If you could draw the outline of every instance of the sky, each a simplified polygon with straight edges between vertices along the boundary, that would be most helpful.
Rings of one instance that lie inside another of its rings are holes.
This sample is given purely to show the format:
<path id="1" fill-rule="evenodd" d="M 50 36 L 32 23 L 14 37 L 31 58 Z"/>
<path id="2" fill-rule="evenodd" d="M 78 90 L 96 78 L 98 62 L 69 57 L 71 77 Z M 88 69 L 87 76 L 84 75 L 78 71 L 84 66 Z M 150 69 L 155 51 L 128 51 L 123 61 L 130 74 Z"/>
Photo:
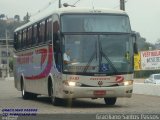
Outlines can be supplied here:
<path id="1" fill-rule="evenodd" d="M 125 3 L 126 9 L 126 11 L 130 18 L 132 30 L 140 33 L 142 37 L 146 38 L 147 42 L 155 43 L 159 38 L 160 40 L 160 0 L 126 0 L 126 5 Z M 8 16 L 9 17 L 13 17 L 17 14 L 21 16 L 21 19 L 23 19 L 23 15 L 24 17 L 28 11 L 29 13 L 29 14 L 35 17 L 36 16 L 39 14 L 38 11 L 42 12 L 50 9 L 54 9 L 58 7 L 58 0 L 0 0 L 0 14 L 4 14 Z M 94 6 L 94 8 L 104 8 L 119 9 L 119 1 L 121 0 L 81 0 L 75 5 L 78 7 L 90 7 Z M 67 2 L 67 3 L 72 4 L 79 0 L 61 0 L 63 4 L 64 3 Z M 49 3 L 54 3 L 54 6 L 53 4 L 49 6 Z"/>

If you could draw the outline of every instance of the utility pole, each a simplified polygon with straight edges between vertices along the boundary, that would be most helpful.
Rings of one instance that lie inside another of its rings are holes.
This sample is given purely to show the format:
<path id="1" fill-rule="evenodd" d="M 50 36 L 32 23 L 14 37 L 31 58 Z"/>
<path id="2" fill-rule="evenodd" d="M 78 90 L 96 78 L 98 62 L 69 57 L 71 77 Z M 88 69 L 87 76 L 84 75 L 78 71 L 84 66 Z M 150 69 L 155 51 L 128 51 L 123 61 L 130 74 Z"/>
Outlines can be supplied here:
<path id="1" fill-rule="evenodd" d="M 125 12 L 125 0 L 120 0 L 120 10 L 124 10 Z"/>
<path id="2" fill-rule="evenodd" d="M 61 8 L 61 0 L 59 0 L 59 8 Z"/>
<path id="3" fill-rule="evenodd" d="M 9 55 L 8 52 L 9 54 L 8 44 L 8 40 L 7 29 L 6 31 L 6 46 L 7 58 L 7 77 L 10 77 L 9 70 Z"/>

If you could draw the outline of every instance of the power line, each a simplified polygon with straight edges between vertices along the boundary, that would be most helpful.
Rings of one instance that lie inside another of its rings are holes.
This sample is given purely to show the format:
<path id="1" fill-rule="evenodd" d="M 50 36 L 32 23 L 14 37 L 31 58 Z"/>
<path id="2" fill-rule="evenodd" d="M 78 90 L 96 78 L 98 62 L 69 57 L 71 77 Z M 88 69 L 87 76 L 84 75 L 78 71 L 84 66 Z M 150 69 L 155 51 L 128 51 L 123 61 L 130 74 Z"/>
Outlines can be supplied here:
<path id="1" fill-rule="evenodd" d="M 45 10 L 50 6 L 59 0 L 53 0 L 51 1 L 46 5 L 42 8 L 40 9 L 35 13 L 31 15 L 31 17 L 35 16 L 41 12 Z"/>

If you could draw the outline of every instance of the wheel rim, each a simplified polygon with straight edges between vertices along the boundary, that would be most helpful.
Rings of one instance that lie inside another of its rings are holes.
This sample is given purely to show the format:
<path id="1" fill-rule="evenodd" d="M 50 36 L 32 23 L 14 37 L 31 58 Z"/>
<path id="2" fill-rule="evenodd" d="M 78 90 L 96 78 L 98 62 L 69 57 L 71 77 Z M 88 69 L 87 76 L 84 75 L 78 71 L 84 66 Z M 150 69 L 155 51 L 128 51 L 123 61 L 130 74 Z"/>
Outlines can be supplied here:
<path id="1" fill-rule="evenodd" d="M 24 88 L 22 85 L 22 95 L 23 97 L 25 93 Z"/>

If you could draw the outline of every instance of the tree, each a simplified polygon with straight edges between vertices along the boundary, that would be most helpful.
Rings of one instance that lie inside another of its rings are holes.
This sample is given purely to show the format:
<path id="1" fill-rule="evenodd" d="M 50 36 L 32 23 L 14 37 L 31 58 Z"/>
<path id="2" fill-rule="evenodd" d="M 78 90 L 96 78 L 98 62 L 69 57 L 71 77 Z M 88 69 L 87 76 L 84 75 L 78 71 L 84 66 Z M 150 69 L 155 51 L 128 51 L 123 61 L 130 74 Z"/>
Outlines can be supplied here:
<path id="1" fill-rule="evenodd" d="M 15 21 L 20 22 L 20 16 L 19 15 L 15 15 L 14 17 Z"/>
<path id="2" fill-rule="evenodd" d="M 158 38 L 155 44 L 156 49 L 160 49 L 160 38 Z"/>
<path id="3" fill-rule="evenodd" d="M 25 15 L 23 19 L 25 23 L 29 22 L 30 16 L 28 12 L 27 11 L 26 17 Z"/>
<path id="4" fill-rule="evenodd" d="M 1 14 L 0 17 L 1 21 L 5 16 L 5 14 Z"/>

